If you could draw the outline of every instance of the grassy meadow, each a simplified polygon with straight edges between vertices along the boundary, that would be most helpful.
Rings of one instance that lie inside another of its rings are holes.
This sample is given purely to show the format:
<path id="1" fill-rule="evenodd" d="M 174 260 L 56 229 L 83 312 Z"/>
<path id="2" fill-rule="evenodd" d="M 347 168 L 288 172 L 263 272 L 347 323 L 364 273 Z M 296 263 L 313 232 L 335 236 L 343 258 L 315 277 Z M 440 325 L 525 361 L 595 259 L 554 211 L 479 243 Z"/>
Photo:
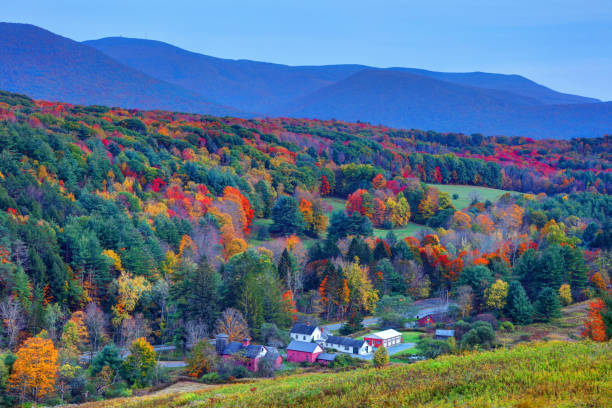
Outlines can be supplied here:
<path id="1" fill-rule="evenodd" d="M 382 369 L 369 369 L 335 373 L 304 374 L 257 381 L 247 384 L 225 385 L 196 392 L 113 400 L 84 404 L 81 408 L 123 407 L 130 408 L 231 407 L 293 407 L 297 408 L 344 407 L 539 407 L 596 407 L 609 408 L 612 404 L 612 344 L 584 342 L 540 342 L 523 344 L 511 348 L 485 352 L 475 352 L 459 356 L 446 356 L 409 365 L 392 365 Z"/>
<path id="2" fill-rule="evenodd" d="M 475 192 L 479 195 L 481 201 L 490 200 L 488 201 L 494 202 L 498 200 L 501 196 L 510 191 L 490 188 L 465 185 L 455 185 L 433 184 L 427 184 L 438 188 L 440 191 L 449 193 L 452 197 L 454 193 L 460 197 L 451 200 L 456 209 L 462 209 L 468 207 L 471 203 L 470 193 Z"/>

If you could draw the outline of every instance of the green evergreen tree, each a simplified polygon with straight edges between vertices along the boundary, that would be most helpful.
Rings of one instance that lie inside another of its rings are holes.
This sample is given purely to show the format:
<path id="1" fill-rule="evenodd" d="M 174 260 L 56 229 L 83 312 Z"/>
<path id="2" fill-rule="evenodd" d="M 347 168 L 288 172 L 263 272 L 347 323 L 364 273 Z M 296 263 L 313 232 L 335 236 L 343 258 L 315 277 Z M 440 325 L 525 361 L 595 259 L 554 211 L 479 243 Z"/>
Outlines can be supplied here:
<path id="1" fill-rule="evenodd" d="M 533 314 L 534 312 L 533 307 L 530 302 L 523 287 L 519 281 L 512 281 L 509 286 L 506 306 L 505 310 L 505 314 L 511 318 L 513 322 L 523 325 L 530 324 L 533 320 Z"/>
<path id="2" fill-rule="evenodd" d="M 548 322 L 553 318 L 561 317 L 560 316 L 561 305 L 557 291 L 548 287 L 544 287 L 538 296 L 535 306 L 536 317 L 540 320 Z"/>
<path id="3" fill-rule="evenodd" d="M 292 197 L 284 196 L 279 198 L 272 209 L 272 215 L 273 223 L 270 229 L 271 232 L 285 235 L 298 234 L 302 232 L 304 225 L 297 201 Z"/>

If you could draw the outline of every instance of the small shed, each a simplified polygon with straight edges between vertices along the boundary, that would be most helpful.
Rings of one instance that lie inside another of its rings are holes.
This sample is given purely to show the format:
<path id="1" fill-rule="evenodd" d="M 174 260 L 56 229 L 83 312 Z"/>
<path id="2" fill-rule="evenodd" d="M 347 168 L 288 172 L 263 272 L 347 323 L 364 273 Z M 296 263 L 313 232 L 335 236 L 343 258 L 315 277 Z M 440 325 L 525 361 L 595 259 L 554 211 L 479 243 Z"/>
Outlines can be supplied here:
<path id="1" fill-rule="evenodd" d="M 454 330 L 447 330 L 437 329 L 435 332 L 435 339 L 442 340 L 446 340 L 452 337 L 454 337 Z"/>
<path id="2" fill-rule="evenodd" d="M 324 351 L 318 344 L 314 343 L 292 340 L 287 349 L 287 361 L 292 362 L 305 362 L 314 363 L 319 355 Z"/>
<path id="3" fill-rule="evenodd" d="M 364 336 L 364 340 L 372 347 L 378 347 L 383 346 L 387 348 L 398 344 L 402 343 L 402 334 L 394 329 L 388 329 L 373 334 Z"/>
<path id="4" fill-rule="evenodd" d="M 328 353 L 320 353 L 316 360 L 319 364 L 326 366 L 329 366 L 335 359 L 336 358 L 336 354 Z"/>

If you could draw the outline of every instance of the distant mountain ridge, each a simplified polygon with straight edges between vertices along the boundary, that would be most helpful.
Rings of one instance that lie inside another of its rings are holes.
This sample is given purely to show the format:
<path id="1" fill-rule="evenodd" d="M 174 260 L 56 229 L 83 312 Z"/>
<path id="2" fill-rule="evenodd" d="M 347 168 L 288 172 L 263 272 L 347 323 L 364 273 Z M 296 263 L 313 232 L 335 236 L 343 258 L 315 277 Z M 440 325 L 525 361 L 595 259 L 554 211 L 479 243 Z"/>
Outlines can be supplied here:
<path id="1" fill-rule="evenodd" d="M 113 37 L 79 43 L 31 25 L 0 23 L 0 89 L 24 93 L 35 98 L 85 104 L 97 104 L 146 109 L 159 109 L 245 117 L 280 116 L 358 120 L 398 127 L 443 131 L 561 138 L 599 136 L 612 132 L 611 103 L 602 103 L 596 99 L 560 93 L 520 76 L 485 73 L 444 73 L 411 68 L 376 68 L 360 65 L 292 66 L 246 60 L 222 59 L 192 52 L 158 41 Z"/>
<path id="2" fill-rule="evenodd" d="M 28 94 L 34 98 L 82 104 L 95 104 L 147 109 L 159 109 L 208 113 L 220 115 L 239 115 L 239 110 L 214 104 L 207 101 L 198 94 L 150 76 L 142 72 L 126 66 L 93 48 L 32 25 L 22 24 L 0 23 L 0 89 Z"/>
<path id="3" fill-rule="evenodd" d="M 125 64 L 160 79 L 209 96 L 212 100 L 247 110 L 269 113 L 270 106 L 274 112 L 283 104 L 341 80 L 363 70 L 384 69 L 362 65 L 292 66 L 246 60 L 223 59 L 187 51 L 164 42 L 121 37 L 109 37 L 84 42 Z M 477 72 L 469 73 L 445 73 L 412 68 L 395 67 L 386 69 L 415 74 L 461 85 L 508 92 L 534 100 L 522 100 L 532 104 L 568 104 L 601 102 L 597 99 L 560 93 L 538 84 L 521 76 Z M 239 92 L 253 93 L 245 96 L 247 105 L 242 105 L 245 101 L 234 97 L 239 86 Z M 225 86 L 228 92 L 219 92 Z M 222 86 L 213 86 L 214 82 Z"/>

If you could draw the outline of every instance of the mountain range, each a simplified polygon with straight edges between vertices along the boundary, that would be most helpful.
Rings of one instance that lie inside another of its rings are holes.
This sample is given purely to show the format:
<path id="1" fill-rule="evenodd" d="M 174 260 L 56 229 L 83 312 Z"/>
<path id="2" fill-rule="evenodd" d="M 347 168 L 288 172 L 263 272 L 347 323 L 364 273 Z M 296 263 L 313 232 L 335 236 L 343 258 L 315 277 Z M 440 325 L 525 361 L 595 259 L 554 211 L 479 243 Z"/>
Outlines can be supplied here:
<path id="1" fill-rule="evenodd" d="M 397 67 L 385 69 L 359 65 L 292 66 L 246 60 L 222 59 L 192 52 L 158 41 L 113 37 L 79 43 L 32 25 L 0 23 L 0 89 L 27 94 L 35 98 L 83 104 L 97 104 L 146 109 L 159 109 L 245 117 L 282 116 L 364 121 L 398 127 L 472 133 L 515 135 L 558 138 L 600 136 L 612 131 L 612 102 L 557 92 L 521 76 L 489 73 L 448 73 Z"/>

